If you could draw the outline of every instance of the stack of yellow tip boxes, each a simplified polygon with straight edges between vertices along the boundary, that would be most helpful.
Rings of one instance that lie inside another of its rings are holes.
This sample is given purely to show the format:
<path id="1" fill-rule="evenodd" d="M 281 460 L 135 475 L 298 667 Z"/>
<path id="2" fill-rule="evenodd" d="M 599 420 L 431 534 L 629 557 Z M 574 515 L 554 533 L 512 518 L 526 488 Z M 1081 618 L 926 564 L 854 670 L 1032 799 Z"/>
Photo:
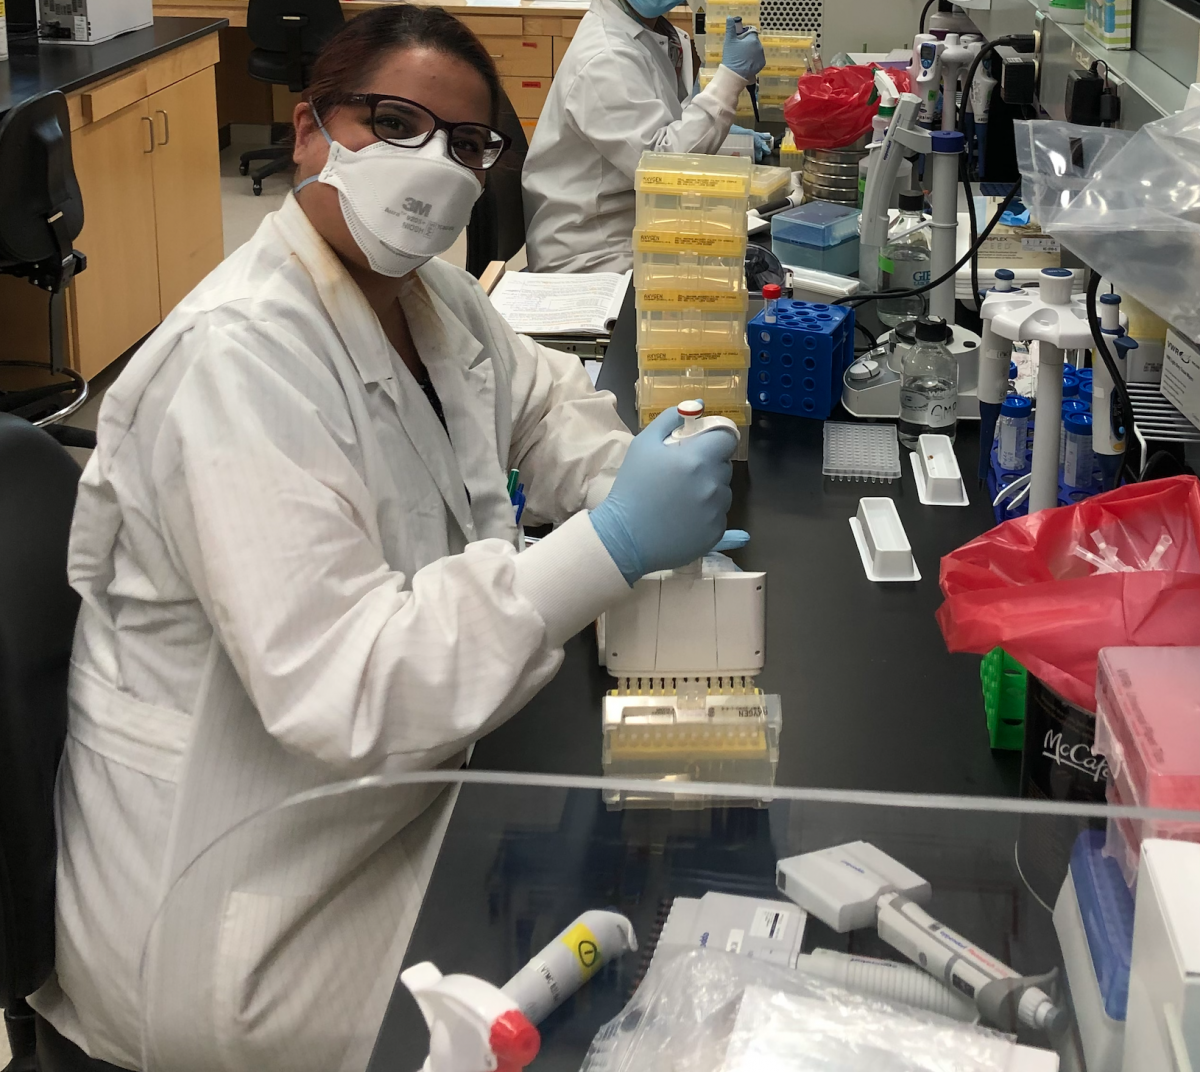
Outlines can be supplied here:
<path id="1" fill-rule="evenodd" d="M 758 77 L 759 115 L 763 121 L 783 122 L 783 105 L 796 90 L 799 76 L 820 69 L 812 35 L 790 32 L 773 32 L 759 31 L 767 64 Z M 711 77 L 711 73 L 721 62 L 727 18 L 740 16 L 746 26 L 761 27 L 759 0 L 733 0 L 727 3 L 709 0 L 707 7 L 704 63 L 709 74 L 700 73 L 700 83 L 702 90 Z M 736 115 L 740 119 L 754 116 L 748 93 L 744 92 L 739 96 Z"/>
<path id="2" fill-rule="evenodd" d="M 636 219 L 633 237 L 634 281 L 637 308 L 639 373 L 637 403 L 642 428 L 665 409 L 687 399 L 703 399 L 706 414 L 727 416 L 744 429 L 751 419 L 746 387 L 750 355 L 746 339 L 748 296 L 745 282 L 744 259 L 747 242 L 747 210 L 753 164 L 746 158 L 697 154 L 669 154 L 644 152 L 635 175 Z M 747 437 L 743 435 L 736 458 L 746 458 Z"/>

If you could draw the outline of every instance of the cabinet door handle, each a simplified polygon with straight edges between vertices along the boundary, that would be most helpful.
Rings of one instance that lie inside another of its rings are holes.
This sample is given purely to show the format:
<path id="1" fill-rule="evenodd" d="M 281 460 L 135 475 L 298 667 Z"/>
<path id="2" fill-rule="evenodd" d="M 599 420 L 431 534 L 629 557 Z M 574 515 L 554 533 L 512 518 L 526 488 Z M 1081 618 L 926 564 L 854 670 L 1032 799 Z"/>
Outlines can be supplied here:
<path id="1" fill-rule="evenodd" d="M 152 118 L 148 116 L 143 116 L 140 118 L 148 124 L 149 134 L 149 148 L 142 150 L 145 155 L 153 152 L 155 147 L 155 142 L 154 123 Z"/>
<path id="2" fill-rule="evenodd" d="M 162 116 L 164 121 L 164 139 L 158 144 L 165 146 L 169 144 L 170 136 L 169 121 L 169 117 L 166 111 L 159 109 L 155 113 Z"/>

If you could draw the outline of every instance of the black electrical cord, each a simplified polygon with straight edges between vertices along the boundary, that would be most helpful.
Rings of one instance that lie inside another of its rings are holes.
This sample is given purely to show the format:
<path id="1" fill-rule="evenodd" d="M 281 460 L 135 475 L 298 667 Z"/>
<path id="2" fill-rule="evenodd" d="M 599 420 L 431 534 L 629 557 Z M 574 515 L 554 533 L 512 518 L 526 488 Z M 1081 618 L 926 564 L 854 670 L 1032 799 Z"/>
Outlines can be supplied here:
<path id="1" fill-rule="evenodd" d="M 832 304 L 849 305 L 854 308 L 867 302 L 884 298 L 888 299 L 909 297 L 923 294 L 934 289 L 955 275 L 977 251 L 978 247 L 989 237 L 1020 188 L 1019 180 L 1011 188 L 999 205 L 994 216 L 969 250 L 949 269 L 939 277 L 920 287 L 904 290 L 892 290 L 865 294 L 857 294 L 839 299 Z"/>
<path id="2" fill-rule="evenodd" d="M 960 175 L 965 194 L 970 228 L 970 248 L 975 251 L 970 258 L 970 275 L 972 302 L 971 307 L 978 312 L 981 306 L 978 257 L 978 249 L 981 244 L 978 234 L 978 223 L 973 192 L 970 179 L 969 157 L 965 152 L 960 159 Z"/>
<path id="3" fill-rule="evenodd" d="M 861 321 L 856 318 L 855 325 L 856 330 L 860 331 L 869 344 L 869 349 L 874 349 L 878 347 L 878 341 L 876 337 Z"/>
<path id="4" fill-rule="evenodd" d="M 926 33 L 926 20 L 928 13 L 938 0 L 927 0 L 921 11 L 919 21 L 919 33 Z"/>
<path id="5" fill-rule="evenodd" d="M 1124 381 L 1105 341 L 1097 308 L 1097 295 L 1101 277 L 1098 272 L 1092 271 L 1086 292 L 1086 310 L 1090 329 L 1097 354 L 1103 362 L 1113 383 L 1113 392 L 1117 401 L 1124 427 L 1125 447 L 1120 456 L 1114 487 L 1120 487 L 1124 476 L 1128 476 L 1131 482 L 1136 480 L 1128 463 L 1135 419 L 1132 403 Z"/>

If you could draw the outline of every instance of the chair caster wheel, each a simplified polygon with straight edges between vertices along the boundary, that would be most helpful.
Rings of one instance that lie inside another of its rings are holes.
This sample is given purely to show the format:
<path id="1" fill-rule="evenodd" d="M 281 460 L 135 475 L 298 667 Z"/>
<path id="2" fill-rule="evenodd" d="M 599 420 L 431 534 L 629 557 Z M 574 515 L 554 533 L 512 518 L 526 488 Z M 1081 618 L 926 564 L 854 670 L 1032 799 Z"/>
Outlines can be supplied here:
<path id="1" fill-rule="evenodd" d="M 249 162 L 243 161 L 239 163 L 238 169 L 240 175 L 245 176 L 249 174 Z"/>
<path id="2" fill-rule="evenodd" d="M 253 194 L 256 196 L 260 196 L 262 193 L 262 186 L 261 182 L 255 181 L 253 184 Z"/>

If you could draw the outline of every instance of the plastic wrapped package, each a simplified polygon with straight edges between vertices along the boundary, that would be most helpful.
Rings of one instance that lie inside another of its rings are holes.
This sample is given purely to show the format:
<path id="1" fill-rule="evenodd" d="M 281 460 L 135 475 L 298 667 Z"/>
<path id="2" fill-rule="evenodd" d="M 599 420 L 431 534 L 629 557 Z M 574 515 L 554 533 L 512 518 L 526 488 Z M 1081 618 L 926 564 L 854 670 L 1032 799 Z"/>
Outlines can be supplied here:
<path id="1" fill-rule="evenodd" d="M 656 956 L 644 981 L 622 1013 L 597 1033 L 580 1072 L 662 1072 L 665 1068 L 699 1072 L 794 1072 L 799 1069 L 846 1072 L 1006 1072 L 1013 1066 L 1017 1048 L 1013 1039 L 990 1030 L 847 991 L 805 974 L 763 961 L 710 950 L 698 950 L 671 957 Z"/>
<path id="2" fill-rule="evenodd" d="M 1018 122 L 1016 137 L 1018 162 L 1032 209 L 1047 232 L 1124 293 L 1133 295 L 1153 312 L 1192 339 L 1200 336 L 1200 306 L 1195 297 L 1195 280 L 1200 274 L 1200 109 L 1192 109 L 1143 126 L 1135 133 L 1049 122 Z"/>

